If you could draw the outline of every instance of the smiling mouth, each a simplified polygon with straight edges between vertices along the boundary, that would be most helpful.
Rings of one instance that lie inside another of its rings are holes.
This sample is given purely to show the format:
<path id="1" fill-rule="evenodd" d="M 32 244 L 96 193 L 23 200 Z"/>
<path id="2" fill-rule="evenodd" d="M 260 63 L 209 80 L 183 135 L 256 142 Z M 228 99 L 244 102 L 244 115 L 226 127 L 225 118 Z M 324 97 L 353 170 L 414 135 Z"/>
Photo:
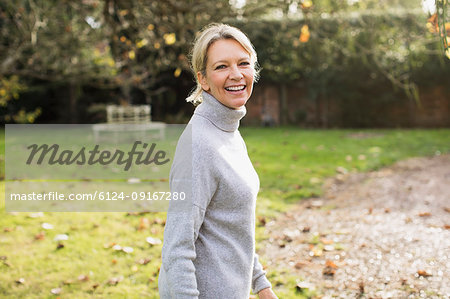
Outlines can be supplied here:
<path id="1" fill-rule="evenodd" d="M 241 91 L 245 89 L 246 87 L 245 85 L 241 85 L 239 86 L 233 86 L 225 87 L 225 90 L 233 92 Z"/>

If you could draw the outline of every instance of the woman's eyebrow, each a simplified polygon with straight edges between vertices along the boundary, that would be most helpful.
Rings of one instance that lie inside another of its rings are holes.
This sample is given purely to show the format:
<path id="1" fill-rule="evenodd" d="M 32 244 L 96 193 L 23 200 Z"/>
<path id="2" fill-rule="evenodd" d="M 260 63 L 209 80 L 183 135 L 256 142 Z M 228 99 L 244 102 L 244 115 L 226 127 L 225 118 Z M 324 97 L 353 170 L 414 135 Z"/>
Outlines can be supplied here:
<path id="1" fill-rule="evenodd" d="M 219 63 L 227 63 L 231 60 L 233 59 L 227 60 L 229 59 L 222 59 L 220 60 L 219 60 L 213 63 L 213 65 L 215 65 Z M 250 60 L 250 57 L 244 56 L 241 57 L 236 60 L 240 61 L 245 60 Z"/>

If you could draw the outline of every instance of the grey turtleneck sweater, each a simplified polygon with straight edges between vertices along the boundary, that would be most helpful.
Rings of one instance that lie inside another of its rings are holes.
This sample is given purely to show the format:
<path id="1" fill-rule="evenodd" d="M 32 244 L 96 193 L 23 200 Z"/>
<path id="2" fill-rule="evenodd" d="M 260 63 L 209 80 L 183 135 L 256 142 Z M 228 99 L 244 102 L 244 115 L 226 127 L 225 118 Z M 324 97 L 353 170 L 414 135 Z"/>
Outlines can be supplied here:
<path id="1" fill-rule="evenodd" d="M 203 101 L 196 109 L 189 123 L 192 133 L 186 129 L 179 141 L 171 170 L 170 179 L 171 192 L 184 192 L 188 195 L 185 201 L 171 201 L 167 216 L 162 254 L 162 264 L 159 277 L 159 296 L 164 299 L 171 298 L 176 299 L 193 298 L 216 299 L 248 299 L 251 287 L 254 293 L 271 286 L 255 252 L 254 234 L 255 230 L 255 204 L 259 187 L 259 180 L 248 156 L 245 144 L 238 130 L 240 120 L 246 113 L 245 106 L 235 111 L 223 105 L 208 93 L 203 92 Z"/>

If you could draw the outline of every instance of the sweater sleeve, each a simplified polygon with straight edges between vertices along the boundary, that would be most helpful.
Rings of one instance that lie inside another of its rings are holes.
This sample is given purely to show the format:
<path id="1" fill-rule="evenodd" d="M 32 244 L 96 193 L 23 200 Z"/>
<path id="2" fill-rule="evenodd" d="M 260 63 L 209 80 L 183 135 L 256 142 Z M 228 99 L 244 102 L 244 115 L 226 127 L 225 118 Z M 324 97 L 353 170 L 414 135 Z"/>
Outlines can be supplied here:
<path id="1" fill-rule="evenodd" d="M 253 271 L 252 278 L 252 292 L 255 294 L 266 288 L 272 287 L 271 286 L 271 284 L 266 277 L 266 271 L 264 271 L 262 266 L 259 261 L 258 255 L 255 252 L 254 257 Z"/>
<path id="2" fill-rule="evenodd" d="M 188 158 L 190 154 L 188 150 L 177 149 L 178 155 L 176 154 L 171 172 L 170 183 L 171 192 L 186 192 L 186 198 L 183 202 L 179 201 L 172 201 L 169 206 L 164 233 L 164 242 L 162 252 L 162 264 L 165 274 L 163 285 L 164 291 L 160 298 L 189 299 L 198 298 L 199 294 L 197 284 L 194 261 L 196 257 L 195 242 L 204 219 L 205 214 L 205 210 L 211 199 L 215 191 L 217 183 L 212 175 L 211 166 L 203 162 L 197 161 L 197 154 L 193 152 L 192 159 Z"/>

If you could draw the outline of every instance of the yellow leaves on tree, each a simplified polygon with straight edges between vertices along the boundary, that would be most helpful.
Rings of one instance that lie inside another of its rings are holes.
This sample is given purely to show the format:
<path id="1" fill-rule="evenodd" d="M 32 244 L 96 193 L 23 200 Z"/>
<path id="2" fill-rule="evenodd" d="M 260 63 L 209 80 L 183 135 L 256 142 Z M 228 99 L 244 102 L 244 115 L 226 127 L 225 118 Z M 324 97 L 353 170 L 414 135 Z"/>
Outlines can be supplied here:
<path id="1" fill-rule="evenodd" d="M 139 41 L 136 43 L 137 48 L 141 48 L 148 44 L 148 40 L 147 39 L 143 39 Z"/>
<path id="2" fill-rule="evenodd" d="M 19 77 L 14 75 L 9 78 L 4 77 L 0 77 L 0 106 L 6 107 L 7 103 L 7 102 L 13 99 L 18 99 L 19 97 L 19 93 L 25 90 L 26 86 L 19 82 Z"/>
<path id="3" fill-rule="evenodd" d="M 310 34 L 309 27 L 308 25 L 303 25 L 301 29 L 301 32 L 299 38 L 300 42 L 304 43 L 308 42 L 309 38 L 310 38 Z"/>
<path id="4" fill-rule="evenodd" d="M 164 34 L 163 37 L 165 41 L 166 45 L 171 45 L 175 43 L 176 41 L 176 37 L 175 33 L 166 33 L 168 34 Z"/>
<path id="5" fill-rule="evenodd" d="M 432 33 L 439 34 L 440 30 L 439 29 L 438 15 L 439 14 L 435 13 L 427 20 L 426 28 Z M 448 47 L 449 43 L 450 29 L 450 22 L 446 22 L 444 26 L 444 24 L 442 24 L 445 29 L 446 35 L 445 37 L 442 31 L 441 33 L 441 37 L 443 40 L 444 45 L 445 49 L 445 54 L 449 60 L 450 58 L 450 48 Z"/>
<path id="6" fill-rule="evenodd" d="M 304 0 L 301 4 L 301 5 L 303 9 L 307 9 L 311 7 L 312 7 L 313 4 L 311 0 Z"/>
<path id="7" fill-rule="evenodd" d="M 174 77 L 178 78 L 181 74 L 182 71 L 181 68 L 178 67 L 174 72 Z"/>

